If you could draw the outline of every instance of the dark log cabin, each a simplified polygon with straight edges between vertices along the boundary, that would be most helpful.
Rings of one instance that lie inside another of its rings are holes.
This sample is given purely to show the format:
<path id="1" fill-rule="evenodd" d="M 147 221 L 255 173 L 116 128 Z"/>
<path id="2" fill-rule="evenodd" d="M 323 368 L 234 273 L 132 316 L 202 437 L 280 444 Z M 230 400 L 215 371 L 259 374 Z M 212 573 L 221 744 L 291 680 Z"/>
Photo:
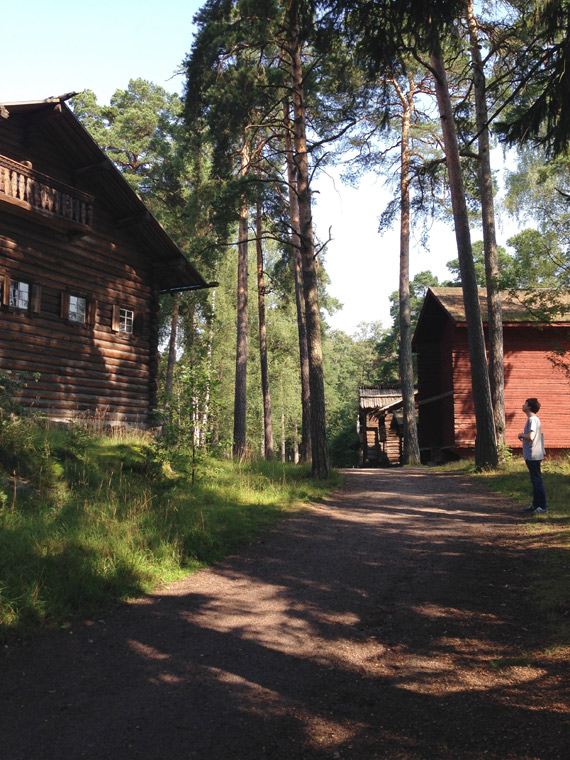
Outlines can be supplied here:
<path id="1" fill-rule="evenodd" d="M 466 326 L 462 292 L 460 288 L 428 288 L 413 339 L 413 349 L 417 356 L 418 384 L 418 418 L 420 445 L 423 460 L 435 460 L 447 454 L 470 456 L 474 451 L 476 431 Z M 547 324 L 536 319 L 525 305 L 528 301 L 529 293 L 514 295 L 506 293 L 502 295 L 505 379 L 506 444 L 520 454 L 521 444 L 517 437 L 526 420 L 521 408 L 526 398 L 537 397 L 542 405 L 540 412 L 547 454 L 552 455 L 570 450 L 570 380 L 565 371 L 556 365 L 560 350 L 570 350 L 570 315 L 559 315 Z M 480 302 L 484 325 L 486 331 L 486 291 L 480 289 Z"/>
<path id="2" fill-rule="evenodd" d="M 23 389 L 19 402 L 54 420 L 71 420 L 79 416 L 100 415 L 110 423 L 149 424 L 156 406 L 157 381 L 159 293 L 204 288 L 209 285 L 185 257 L 68 108 L 65 96 L 44 101 L 2 104 L 0 114 L 0 369 L 36 373 L 38 378 Z"/>
<path id="3" fill-rule="evenodd" d="M 388 466 L 401 464 L 403 447 L 401 410 L 402 404 L 402 397 L 401 390 L 395 388 L 367 387 L 359 387 L 359 413 L 358 428 L 360 443 L 360 465 L 366 467 Z"/>

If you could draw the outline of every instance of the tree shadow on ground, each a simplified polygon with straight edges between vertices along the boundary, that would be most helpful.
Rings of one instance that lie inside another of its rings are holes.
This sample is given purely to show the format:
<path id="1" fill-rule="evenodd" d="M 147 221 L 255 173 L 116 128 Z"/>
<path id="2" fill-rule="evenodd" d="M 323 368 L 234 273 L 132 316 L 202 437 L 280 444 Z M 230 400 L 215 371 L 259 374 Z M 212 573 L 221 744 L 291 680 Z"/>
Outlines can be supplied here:
<path id="1" fill-rule="evenodd" d="M 549 759 L 566 757 L 570 739 L 567 664 L 524 657 L 525 647 L 541 623 L 529 619 L 521 598 L 528 572 L 529 548 L 520 537 L 509 500 L 469 487 L 469 480 L 417 475 L 395 470 L 388 475 L 347 477 L 346 488 L 327 504 L 295 516 L 234 557 L 161 593 L 125 606 L 108 621 L 92 621 L 10 652 L 2 664 L 2 745 L 6 758 L 196 758 L 200 760 L 328 758 L 442 758 Z"/>

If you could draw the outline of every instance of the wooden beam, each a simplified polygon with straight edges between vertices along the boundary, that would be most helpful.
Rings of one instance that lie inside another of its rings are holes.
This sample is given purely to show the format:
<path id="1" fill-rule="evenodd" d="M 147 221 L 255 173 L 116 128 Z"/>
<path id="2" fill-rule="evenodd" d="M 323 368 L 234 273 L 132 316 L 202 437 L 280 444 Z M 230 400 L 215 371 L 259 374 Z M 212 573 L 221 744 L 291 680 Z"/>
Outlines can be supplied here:
<path id="1" fill-rule="evenodd" d="M 454 391 L 448 391 L 448 392 L 431 397 L 423 400 L 417 401 L 417 405 L 421 405 L 437 401 L 448 397 L 453 396 Z"/>
<path id="2" fill-rule="evenodd" d="M 84 177 L 83 176 L 104 171 L 110 171 L 112 167 L 109 161 L 105 159 L 79 168 L 75 170 L 75 176 L 78 178 Z"/>
<path id="3" fill-rule="evenodd" d="M 147 211 L 128 216 L 115 220 L 115 224 L 117 228 L 122 229 L 129 227 L 136 226 L 140 225 L 147 221 L 149 221 L 151 217 Z"/>

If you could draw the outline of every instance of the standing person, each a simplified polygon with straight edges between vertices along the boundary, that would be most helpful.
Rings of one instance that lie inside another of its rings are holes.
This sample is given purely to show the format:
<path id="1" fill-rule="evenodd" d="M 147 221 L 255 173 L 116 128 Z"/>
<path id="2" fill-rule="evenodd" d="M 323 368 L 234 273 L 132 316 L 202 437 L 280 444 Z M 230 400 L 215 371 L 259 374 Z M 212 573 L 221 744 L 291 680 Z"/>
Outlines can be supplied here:
<path id="1" fill-rule="evenodd" d="M 523 512 L 534 514 L 544 514 L 548 512 L 546 497 L 541 471 L 541 463 L 544 458 L 544 446 L 540 420 L 537 414 L 540 408 L 540 404 L 536 398 L 528 398 L 521 409 L 528 417 L 523 432 L 518 434 L 518 438 L 522 441 L 524 459 L 528 469 L 533 490 L 533 502 Z"/>

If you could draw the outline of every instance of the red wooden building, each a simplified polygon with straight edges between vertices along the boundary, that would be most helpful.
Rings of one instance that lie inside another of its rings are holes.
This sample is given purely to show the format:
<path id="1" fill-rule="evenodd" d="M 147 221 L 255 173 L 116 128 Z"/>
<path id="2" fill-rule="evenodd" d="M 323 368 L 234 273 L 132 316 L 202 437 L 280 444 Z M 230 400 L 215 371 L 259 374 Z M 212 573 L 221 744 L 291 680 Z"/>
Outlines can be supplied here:
<path id="1" fill-rule="evenodd" d="M 39 382 L 30 383 L 22 393 L 21 402 L 53 419 L 68 420 L 81 415 L 100 415 L 110 422 L 148 423 L 156 406 L 159 293 L 167 291 L 206 288 L 208 284 L 184 256 L 68 108 L 64 97 L 35 102 L 1 104 L 0 109 L 0 369 L 39 373 Z"/>
<path id="2" fill-rule="evenodd" d="M 468 456 L 474 449 L 476 432 L 465 314 L 461 288 L 428 288 L 413 339 L 413 349 L 417 356 L 418 386 L 418 418 L 420 445 L 423 459 L 436 458 L 444 452 Z M 570 449 L 570 377 L 553 363 L 560 348 L 570 350 L 570 315 L 560 315 L 557 321 L 547 324 L 536 321 L 524 305 L 525 294 L 513 295 L 504 293 L 502 297 L 505 378 L 506 444 L 514 450 L 522 449 L 516 434 L 523 429 L 526 418 L 521 408 L 526 398 L 537 397 L 542 405 L 540 414 L 547 452 L 551 454 Z M 486 321 L 486 290 L 480 289 L 480 302 L 484 325 Z"/>

